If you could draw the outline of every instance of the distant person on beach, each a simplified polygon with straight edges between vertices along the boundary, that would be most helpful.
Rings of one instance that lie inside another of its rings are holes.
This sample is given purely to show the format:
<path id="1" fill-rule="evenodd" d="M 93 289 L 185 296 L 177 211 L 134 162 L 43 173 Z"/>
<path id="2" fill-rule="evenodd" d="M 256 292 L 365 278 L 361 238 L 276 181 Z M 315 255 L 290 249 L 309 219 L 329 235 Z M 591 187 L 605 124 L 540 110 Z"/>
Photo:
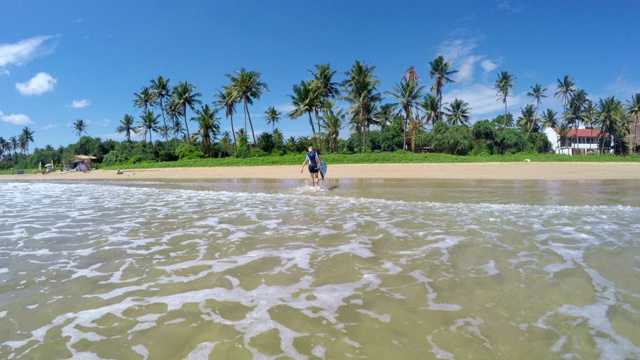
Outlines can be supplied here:
<path id="1" fill-rule="evenodd" d="M 320 157 L 318 152 L 314 150 L 312 146 L 308 146 L 308 152 L 302 165 L 301 173 L 302 173 L 306 164 L 309 163 L 308 169 L 309 169 L 311 180 L 311 185 L 314 189 L 319 182 L 318 174 L 319 172 Z"/>

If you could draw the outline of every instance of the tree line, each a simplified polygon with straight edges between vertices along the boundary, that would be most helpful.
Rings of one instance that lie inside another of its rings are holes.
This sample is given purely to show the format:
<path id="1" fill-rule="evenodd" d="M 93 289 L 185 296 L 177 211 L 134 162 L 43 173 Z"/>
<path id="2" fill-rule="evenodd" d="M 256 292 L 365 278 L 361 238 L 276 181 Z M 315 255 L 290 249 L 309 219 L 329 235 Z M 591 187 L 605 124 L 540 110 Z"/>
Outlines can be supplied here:
<path id="1" fill-rule="evenodd" d="M 635 145 L 630 149 L 625 137 L 633 129 L 630 119 L 634 118 L 633 132 L 640 112 L 640 93 L 634 95 L 626 104 L 612 96 L 596 101 L 589 99 L 587 92 L 577 88 L 573 79 L 568 75 L 558 78 L 554 96 L 562 101 L 563 111 L 559 114 L 551 109 L 542 110 L 541 105 L 549 90 L 537 83 L 527 93 L 532 102 L 522 107 L 516 120 L 508 110 L 508 103 L 517 78 L 507 71 L 499 72 L 494 85 L 497 101 L 504 103 L 504 113 L 492 119 L 480 120 L 471 125 L 469 103 L 457 98 L 448 103 L 443 102 L 442 93 L 445 86 L 455 82 L 454 77 L 457 72 L 450 61 L 440 56 L 429 62 L 431 84 L 425 85 L 413 66 L 406 70 L 400 80 L 390 90 L 382 92 L 375 66 L 356 60 L 340 82 L 330 64 L 315 65 L 314 70 L 309 70 L 310 78 L 293 85 L 289 96 L 293 110 L 284 114 L 271 106 L 263 117 L 272 130 L 256 136 L 249 108 L 268 88 L 260 73 L 243 69 L 224 76 L 230 81 L 216 92 L 212 102 L 204 104 L 194 85 L 185 81 L 171 87 L 170 79 L 159 76 L 134 95 L 133 106 L 143 111 L 138 120 L 131 114 L 124 115 L 116 130 L 124 135 L 126 140 L 121 145 L 114 142 L 111 151 L 100 155 L 111 163 L 126 162 L 132 159 L 169 161 L 187 157 L 243 157 L 303 151 L 309 143 L 324 152 L 413 151 L 432 151 L 463 155 L 474 153 L 500 154 L 523 151 L 548 152 L 550 145 L 541 131 L 556 127 L 561 144 L 569 144 L 581 125 L 599 130 L 600 148 L 610 147 L 618 154 L 636 150 Z M 12 137 L 7 141 L 0 137 L 0 167 L 16 163 L 18 154 L 28 155 L 28 144 L 33 141 L 33 131 L 26 127 L 20 136 Z M 282 132 L 274 126 L 284 117 L 309 119 L 310 137 L 284 139 Z M 81 141 L 88 125 L 79 118 L 74 124 L 74 130 Z M 231 128 L 231 132 L 220 132 L 221 112 Z M 242 109 L 244 123 L 238 127 L 234 121 L 239 105 Z M 350 135 L 346 140 L 340 139 L 340 131 L 348 126 Z M 131 139 L 132 134 L 142 134 L 143 139 L 139 144 Z M 608 135 L 614 143 L 606 144 L 604 140 Z M 190 131 L 189 124 L 195 124 L 195 131 Z M 391 102 L 382 102 L 387 97 Z"/>

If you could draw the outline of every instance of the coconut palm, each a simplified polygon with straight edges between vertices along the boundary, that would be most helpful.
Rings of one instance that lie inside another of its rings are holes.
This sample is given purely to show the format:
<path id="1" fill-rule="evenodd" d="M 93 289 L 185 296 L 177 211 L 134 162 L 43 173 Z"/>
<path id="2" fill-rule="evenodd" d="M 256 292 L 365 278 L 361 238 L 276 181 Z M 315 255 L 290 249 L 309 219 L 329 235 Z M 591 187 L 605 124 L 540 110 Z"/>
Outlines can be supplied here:
<path id="1" fill-rule="evenodd" d="M 125 133 L 125 137 L 127 141 L 130 141 L 131 133 L 132 132 L 137 133 L 137 129 L 134 126 L 134 120 L 133 116 L 126 114 L 123 119 L 120 120 L 120 124 L 117 128 L 117 132 L 120 133 Z"/>
<path id="2" fill-rule="evenodd" d="M 292 89 L 294 94 L 288 96 L 291 98 L 294 109 L 286 115 L 292 119 L 295 119 L 307 113 L 309 117 L 309 123 L 311 127 L 314 141 L 317 149 L 316 130 L 313 121 L 312 115 L 320 106 L 320 88 L 316 87 L 312 81 L 301 81 L 300 85 L 293 85 Z"/>
<path id="3" fill-rule="evenodd" d="M 386 93 L 392 96 L 397 102 L 393 104 L 397 109 L 403 110 L 405 120 L 403 128 L 403 149 L 406 150 L 407 133 L 408 123 L 414 120 L 414 117 L 412 111 L 414 107 L 419 101 L 422 95 L 422 91 L 425 87 L 419 87 L 417 82 L 413 80 L 403 80 L 393 86 L 393 91 L 387 91 Z M 413 137 L 416 134 L 412 134 Z"/>
<path id="4" fill-rule="evenodd" d="M 515 78 L 513 75 L 506 71 L 502 71 L 498 76 L 498 78 L 495 83 L 494 88 L 497 92 L 498 100 L 503 102 L 504 106 L 504 114 L 505 120 L 507 117 L 507 99 L 509 95 L 510 89 L 514 86 Z M 503 125 L 503 129 L 505 127 L 506 121 Z"/>
<path id="5" fill-rule="evenodd" d="M 591 136 L 593 136 L 593 128 L 596 122 L 596 116 L 597 110 L 595 104 L 591 100 L 587 100 L 586 104 L 582 112 L 581 119 L 585 126 L 591 129 Z"/>
<path id="6" fill-rule="evenodd" d="M 403 78 L 406 81 L 414 81 L 419 84 L 420 78 L 416 71 L 414 66 L 410 66 L 405 72 L 405 74 Z"/>
<path id="7" fill-rule="evenodd" d="M 173 134 L 174 139 L 183 138 L 186 133 L 181 120 L 182 114 L 182 109 L 179 103 L 174 101 L 171 101 L 166 104 L 166 114 L 169 121 L 169 132 Z"/>
<path id="8" fill-rule="evenodd" d="M 30 142 L 34 142 L 34 131 L 30 129 L 27 127 L 24 127 L 20 136 L 22 138 L 25 148 L 27 155 L 29 152 L 29 144 Z"/>
<path id="9" fill-rule="evenodd" d="M 527 132 L 527 136 L 528 136 L 537 123 L 537 118 L 535 113 L 536 111 L 534 105 L 528 104 L 523 108 L 521 108 L 521 115 L 518 119 L 518 125 L 525 129 Z"/>
<path id="10" fill-rule="evenodd" d="M 237 146 L 236 137 L 233 120 L 233 115 L 236 111 L 236 105 L 239 99 L 231 86 L 231 85 L 223 87 L 222 91 L 218 90 L 218 93 L 213 97 L 217 100 L 214 103 L 221 108 L 225 109 L 225 117 L 230 120 L 231 127 L 234 146 Z"/>
<path id="11" fill-rule="evenodd" d="M 388 103 L 384 104 L 377 108 L 373 115 L 373 117 L 378 125 L 383 129 L 390 124 L 393 118 L 394 114 L 395 108 L 394 104 Z"/>
<path id="12" fill-rule="evenodd" d="M 275 107 L 270 107 L 266 110 L 265 115 L 265 119 L 267 123 L 272 125 L 272 134 L 275 130 L 275 123 L 279 122 L 281 114 Z"/>
<path id="13" fill-rule="evenodd" d="M 616 138 L 623 139 L 629 131 L 629 125 L 627 119 L 627 115 L 621 101 L 612 96 L 605 99 L 600 99 L 597 107 L 596 122 L 600 129 L 599 137 L 603 137 L 608 133 L 611 137 L 611 147 L 615 149 L 614 142 Z M 603 143 L 602 141 L 601 154 L 603 151 Z"/>
<path id="14" fill-rule="evenodd" d="M 253 103 L 254 98 L 259 100 L 263 91 L 269 91 L 266 83 L 259 80 L 261 75 L 260 73 L 253 71 L 248 71 L 244 68 L 241 68 L 241 70 L 236 72 L 236 77 L 229 74 L 225 74 L 231 81 L 231 87 L 239 99 L 243 101 L 244 105 L 245 123 L 245 133 L 246 131 L 246 122 L 248 117 L 248 119 L 251 129 L 254 145 L 256 141 L 255 135 L 248 106 Z"/>
<path id="15" fill-rule="evenodd" d="M 545 113 L 544 111 L 541 116 L 541 121 L 542 119 L 541 126 L 543 128 L 555 128 L 557 125 L 557 112 L 554 111 L 550 109 L 547 109 Z"/>
<path id="16" fill-rule="evenodd" d="M 13 150 L 14 156 L 17 155 L 17 151 L 19 148 L 19 141 L 17 137 L 15 136 L 13 136 L 9 138 L 9 141 L 11 145 L 11 149 Z"/>
<path id="17" fill-rule="evenodd" d="M 140 93 L 134 93 L 134 98 L 133 102 L 135 107 L 143 109 L 143 111 L 147 111 L 149 106 L 153 106 L 156 100 L 153 92 L 150 88 L 145 86 L 141 89 Z"/>
<path id="18" fill-rule="evenodd" d="M 575 130 L 575 145 L 577 145 L 578 139 L 578 131 L 582 117 L 583 111 L 585 106 L 589 100 L 587 98 L 587 93 L 583 90 L 577 90 L 573 92 L 564 115 L 566 120 L 570 122 L 573 122 Z"/>
<path id="19" fill-rule="evenodd" d="M 164 100 L 171 98 L 171 89 L 169 83 L 169 79 L 165 80 L 162 76 L 158 76 L 158 79 L 151 79 L 151 89 L 161 111 L 163 123 L 162 132 L 161 132 L 166 141 L 168 138 L 168 127 L 166 122 L 165 113 Z"/>
<path id="20" fill-rule="evenodd" d="M 202 148 L 202 152 L 206 154 L 210 157 L 212 156 L 212 144 L 215 140 L 220 132 L 219 118 L 216 117 L 217 110 L 212 110 L 207 103 L 200 110 L 196 110 L 195 112 L 197 116 L 193 118 L 197 121 L 199 128 L 196 133 L 196 137 L 200 140 Z"/>
<path id="21" fill-rule="evenodd" d="M 443 56 L 439 56 L 429 63 L 431 69 L 429 74 L 431 78 L 435 78 L 434 83 L 431 88 L 431 92 L 438 97 L 439 102 L 438 107 L 438 114 L 437 118 L 442 121 L 442 90 L 445 84 L 450 83 L 454 83 L 455 81 L 451 76 L 458 72 L 458 70 L 449 70 L 453 63 L 445 60 Z"/>
<path id="22" fill-rule="evenodd" d="M 179 84 L 173 88 L 173 93 L 171 99 L 171 101 L 175 103 L 177 107 L 181 108 L 181 113 L 183 117 L 186 130 L 187 139 L 191 139 L 190 135 L 187 120 L 187 112 L 186 114 L 187 107 L 193 110 L 195 104 L 201 104 L 201 100 L 197 99 L 203 95 L 194 91 L 196 90 L 195 86 L 187 82 L 179 82 Z"/>
<path id="23" fill-rule="evenodd" d="M 85 134 L 87 129 L 88 125 L 85 121 L 81 119 L 77 119 L 73 124 L 74 129 L 75 133 L 79 136 L 79 140 L 84 132 Z"/>
<path id="24" fill-rule="evenodd" d="M 567 75 L 565 75 L 562 80 L 557 79 L 557 92 L 555 93 L 555 97 L 561 99 L 564 110 L 567 111 L 567 105 L 570 98 L 576 90 L 575 88 L 575 84 L 571 78 Z"/>
<path id="25" fill-rule="evenodd" d="M 154 114 L 152 110 L 148 110 L 143 113 L 140 117 L 142 122 L 140 129 L 142 133 L 145 140 L 148 132 L 149 134 L 149 142 L 153 145 L 152 137 L 152 133 L 156 132 L 157 133 L 159 129 L 159 116 Z"/>
<path id="26" fill-rule="evenodd" d="M 343 99 L 352 104 L 347 113 L 352 115 L 351 121 L 356 123 L 356 130 L 362 134 L 362 152 L 365 152 L 367 141 L 367 132 L 375 110 L 375 106 L 381 99 L 381 95 L 376 88 L 380 85 L 380 81 L 374 79 L 378 76 L 374 74 L 375 66 L 366 65 L 357 60 L 349 71 L 346 72 L 347 78 L 343 83 L 343 89 L 346 94 Z"/>
<path id="27" fill-rule="evenodd" d="M 339 83 L 333 81 L 333 78 L 336 72 L 336 71 L 331 70 L 330 64 L 326 63 L 328 64 L 315 65 L 316 71 L 314 72 L 310 70 L 309 71 L 313 76 L 313 81 L 319 89 L 321 103 L 324 104 L 328 101 L 333 99 L 339 96 L 340 92 Z"/>
<path id="28" fill-rule="evenodd" d="M 536 83 L 535 85 L 531 87 L 531 91 L 526 94 L 528 96 L 532 97 L 532 101 L 536 103 L 535 113 L 535 117 L 537 118 L 540 105 L 541 105 L 541 100 L 543 97 L 547 97 L 546 93 L 547 89 L 542 87 L 542 85 Z"/>
<path id="29" fill-rule="evenodd" d="M 345 118 L 345 114 L 343 114 L 343 108 L 335 111 L 334 107 L 335 103 L 333 102 L 328 102 L 323 110 L 323 115 L 321 118 L 321 120 L 329 138 L 329 147 L 331 152 L 336 152 L 338 149 L 338 145 L 339 131 L 343 126 Z"/>
<path id="30" fill-rule="evenodd" d="M 461 125 L 469 125 L 470 116 L 469 115 L 470 107 L 469 109 L 469 104 L 460 99 L 455 98 L 451 103 L 449 107 L 445 107 L 445 113 L 447 120 L 448 124 L 452 126 Z"/>
<path id="31" fill-rule="evenodd" d="M 633 152 L 635 153 L 637 146 L 638 146 L 637 135 L 638 120 L 640 116 L 640 93 L 636 93 L 636 94 L 632 96 L 630 101 L 628 101 L 627 110 L 629 117 L 633 117 L 634 125 L 634 133 Z"/>
<path id="32" fill-rule="evenodd" d="M 440 102 L 440 99 L 436 96 L 432 94 L 428 94 L 422 99 L 424 100 L 418 104 L 425 112 L 424 116 L 425 120 L 425 124 L 433 126 L 438 119 L 438 115 Z"/>

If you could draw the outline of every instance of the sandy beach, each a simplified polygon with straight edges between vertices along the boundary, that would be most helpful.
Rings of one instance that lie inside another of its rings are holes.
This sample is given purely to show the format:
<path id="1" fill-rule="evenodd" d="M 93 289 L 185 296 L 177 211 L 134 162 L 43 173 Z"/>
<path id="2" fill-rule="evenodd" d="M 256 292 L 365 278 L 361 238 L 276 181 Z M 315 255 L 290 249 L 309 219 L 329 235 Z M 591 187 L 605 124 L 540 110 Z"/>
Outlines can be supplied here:
<path id="1" fill-rule="evenodd" d="M 458 179 L 533 180 L 625 180 L 640 179 L 640 163 L 545 163 L 523 162 L 517 163 L 428 164 L 369 164 L 347 165 L 330 165 L 327 175 L 328 179 Z M 87 172 L 63 172 L 57 171 L 46 175 L 40 174 L 2 175 L 0 181 L 21 180 L 43 180 L 47 181 L 58 180 L 163 180 L 234 179 L 308 179 L 308 172 L 300 173 L 301 166 L 260 166 L 256 167 L 225 167 L 191 168 L 133 169 L 122 169 L 123 174 L 117 174 L 117 170 L 94 170 Z"/>

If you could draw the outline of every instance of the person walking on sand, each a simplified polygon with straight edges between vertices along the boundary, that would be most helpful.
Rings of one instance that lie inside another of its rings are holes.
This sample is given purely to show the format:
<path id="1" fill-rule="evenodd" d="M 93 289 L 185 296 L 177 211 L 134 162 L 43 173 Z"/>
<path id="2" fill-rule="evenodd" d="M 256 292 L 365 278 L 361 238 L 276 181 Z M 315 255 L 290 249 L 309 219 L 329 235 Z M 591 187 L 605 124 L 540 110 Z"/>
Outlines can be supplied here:
<path id="1" fill-rule="evenodd" d="M 319 181 L 318 175 L 319 171 L 320 158 L 318 152 L 314 150 L 312 146 L 308 146 L 308 151 L 302 165 L 301 173 L 302 173 L 306 164 L 309 163 L 308 170 L 309 168 L 312 189 L 318 185 Z"/>

